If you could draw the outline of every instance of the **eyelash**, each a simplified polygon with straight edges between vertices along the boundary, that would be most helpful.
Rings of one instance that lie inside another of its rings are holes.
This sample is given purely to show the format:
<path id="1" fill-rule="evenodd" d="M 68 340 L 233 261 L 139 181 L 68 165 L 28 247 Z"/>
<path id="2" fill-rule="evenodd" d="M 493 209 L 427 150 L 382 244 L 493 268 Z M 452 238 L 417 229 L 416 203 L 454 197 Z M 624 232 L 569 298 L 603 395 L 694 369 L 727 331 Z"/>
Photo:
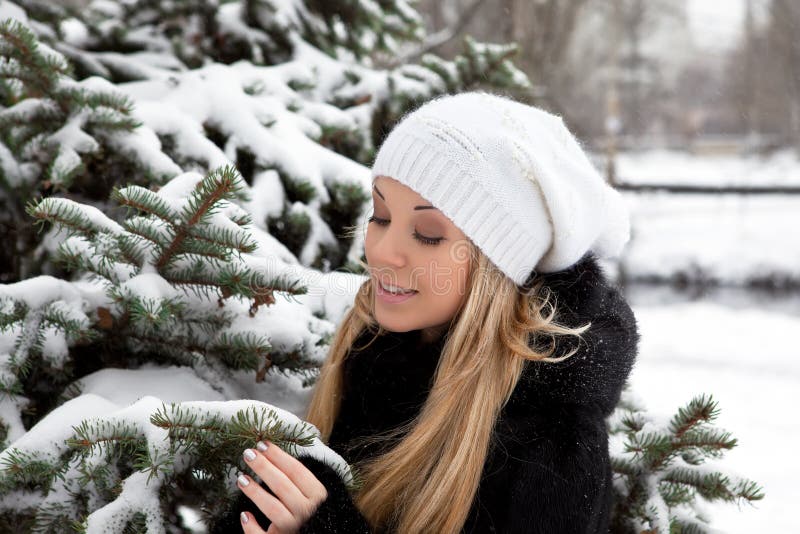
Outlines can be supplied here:
<path id="1" fill-rule="evenodd" d="M 426 245 L 436 245 L 440 243 L 444 238 L 429 238 L 422 235 L 415 231 L 413 235 L 415 239 Z M 373 216 L 370 216 L 368 220 L 370 222 L 374 222 L 382 227 L 386 225 L 391 221 Z"/>

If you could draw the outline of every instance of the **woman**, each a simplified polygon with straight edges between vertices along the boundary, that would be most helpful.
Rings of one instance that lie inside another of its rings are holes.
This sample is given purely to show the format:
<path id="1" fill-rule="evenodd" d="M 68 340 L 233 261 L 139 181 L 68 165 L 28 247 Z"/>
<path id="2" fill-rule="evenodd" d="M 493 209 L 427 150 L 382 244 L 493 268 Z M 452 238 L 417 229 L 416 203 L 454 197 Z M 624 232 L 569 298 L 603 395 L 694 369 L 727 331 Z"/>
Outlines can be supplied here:
<path id="1" fill-rule="evenodd" d="M 352 496 L 333 469 L 306 455 L 295 459 L 274 445 L 250 450 L 244 458 L 266 485 L 254 484 L 249 476 L 240 477 L 241 500 L 235 504 L 245 533 L 330 532 L 458 533 L 607 532 L 612 495 L 606 417 L 612 412 L 635 359 L 639 336 L 633 312 L 599 267 L 596 259 L 619 254 L 629 237 L 628 216 L 620 194 L 605 184 L 561 119 L 531 106 L 482 91 L 437 97 L 403 118 L 384 141 L 373 165 L 373 211 L 364 244 L 369 276 L 340 325 L 316 385 L 306 419 L 317 426 L 324 440 L 359 471 L 364 485 Z M 231 515 L 216 524 L 215 532 L 233 531 Z"/>

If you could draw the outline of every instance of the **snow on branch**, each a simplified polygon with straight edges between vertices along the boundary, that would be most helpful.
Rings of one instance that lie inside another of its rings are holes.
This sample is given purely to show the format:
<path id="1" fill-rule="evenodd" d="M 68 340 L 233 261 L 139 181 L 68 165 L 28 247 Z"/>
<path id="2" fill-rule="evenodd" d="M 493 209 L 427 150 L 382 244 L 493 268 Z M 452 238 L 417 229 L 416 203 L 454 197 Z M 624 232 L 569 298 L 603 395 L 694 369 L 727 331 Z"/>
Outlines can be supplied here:
<path id="1" fill-rule="evenodd" d="M 146 527 L 148 532 L 159 532 L 169 528 L 169 509 L 164 503 L 182 503 L 212 511 L 223 505 L 217 498 L 230 495 L 234 474 L 246 469 L 240 452 L 260 440 L 269 440 L 295 456 L 306 454 L 325 462 L 337 471 L 351 490 L 359 485 L 357 475 L 341 456 L 323 444 L 315 427 L 280 408 L 256 401 L 203 402 L 199 401 L 165 404 L 155 397 L 146 396 L 128 407 L 117 409 L 105 401 L 93 409 L 97 415 L 85 418 L 86 396 L 65 403 L 0 454 L 0 490 L 6 495 L 5 502 L 17 499 L 35 514 L 34 532 L 59 530 L 63 524 L 72 524 L 81 532 L 119 532 L 138 524 Z M 80 421 L 67 432 L 59 420 Z M 201 496 L 187 489 L 193 487 L 203 487 Z M 175 488 L 179 479 L 185 490 Z"/>
<path id="2" fill-rule="evenodd" d="M 102 287 L 105 295 L 88 297 L 75 287 L 71 301 L 40 299 L 30 305 L 23 288 L 35 294 L 52 285 L 45 276 L 3 287 L 0 327 L 9 347 L 0 360 L 0 386 L 7 397 L 0 402 L 0 423 L 10 437 L 17 437 L 24 425 L 21 411 L 27 404 L 26 391 L 58 391 L 68 385 L 76 364 L 94 366 L 88 361 L 75 362 L 71 349 L 99 342 L 114 349 L 89 356 L 103 359 L 103 365 L 131 366 L 130 358 L 189 366 L 222 389 L 235 370 L 252 370 L 260 383 L 268 372 L 296 373 L 308 384 L 318 369 L 323 348 L 319 343 L 328 337 L 331 324 L 311 318 L 311 311 L 300 303 L 279 313 L 293 317 L 302 330 L 294 335 L 303 341 L 288 343 L 275 314 L 258 312 L 275 306 L 277 294 L 288 300 L 307 292 L 299 277 L 276 262 L 270 271 L 248 255 L 255 249 L 246 215 L 233 201 L 243 198 L 244 184 L 234 168 L 226 165 L 203 176 L 193 172 L 181 174 L 157 191 L 134 186 L 117 189 L 113 197 L 135 213 L 119 224 L 94 207 L 64 198 L 48 197 L 29 204 L 28 211 L 40 224 L 50 223 L 70 234 L 60 245 L 56 257 L 76 274 L 93 277 L 95 287 Z M 320 329 L 316 342 L 305 341 L 303 337 Z M 28 406 L 34 414 L 42 407 Z M 279 344 L 270 339 L 277 332 Z"/>
<path id="3" fill-rule="evenodd" d="M 668 420 L 644 411 L 641 404 L 626 387 L 620 404 L 609 419 L 609 428 L 616 503 L 613 519 L 618 528 L 625 530 L 648 531 L 654 529 L 659 532 L 685 531 L 696 532 L 710 532 L 709 519 L 701 508 L 698 497 L 708 501 L 751 502 L 763 499 L 764 495 L 757 483 L 737 475 L 725 473 L 722 467 L 708 461 L 721 458 L 724 452 L 736 447 L 736 440 L 726 431 L 711 426 L 719 412 L 717 404 L 710 395 L 697 395 Z"/>

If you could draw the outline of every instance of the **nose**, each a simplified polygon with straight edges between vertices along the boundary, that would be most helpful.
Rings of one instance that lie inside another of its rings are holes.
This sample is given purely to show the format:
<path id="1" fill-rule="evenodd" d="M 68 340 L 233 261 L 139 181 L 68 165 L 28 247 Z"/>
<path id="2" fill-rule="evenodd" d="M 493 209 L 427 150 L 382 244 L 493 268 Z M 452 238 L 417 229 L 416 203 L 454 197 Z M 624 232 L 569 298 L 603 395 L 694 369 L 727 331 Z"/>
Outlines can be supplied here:
<path id="1" fill-rule="evenodd" d="M 367 244 L 369 248 L 367 255 L 371 264 L 377 268 L 384 267 L 391 267 L 393 270 L 404 267 L 408 262 L 406 246 L 403 241 L 403 237 L 397 229 L 397 225 L 390 225 L 385 227 L 371 235 L 372 239 L 367 239 Z"/>

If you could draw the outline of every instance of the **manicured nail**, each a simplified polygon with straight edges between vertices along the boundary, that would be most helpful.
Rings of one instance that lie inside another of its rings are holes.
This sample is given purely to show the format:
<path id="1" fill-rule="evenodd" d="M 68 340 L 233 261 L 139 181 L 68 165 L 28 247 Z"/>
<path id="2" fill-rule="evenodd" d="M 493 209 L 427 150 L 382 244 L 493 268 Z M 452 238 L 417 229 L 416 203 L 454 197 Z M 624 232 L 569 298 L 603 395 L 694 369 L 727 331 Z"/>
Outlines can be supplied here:
<path id="1" fill-rule="evenodd" d="M 249 519 L 246 513 L 242 512 L 240 515 L 241 522 L 244 524 L 248 523 Z"/>
<path id="2" fill-rule="evenodd" d="M 243 474 L 240 474 L 237 479 L 240 485 L 243 486 L 248 486 L 250 482 L 249 481 Z"/>
<path id="3" fill-rule="evenodd" d="M 246 449 L 243 453 L 244 458 L 248 461 L 252 461 L 256 459 L 256 453 L 251 449 Z"/>
<path id="4" fill-rule="evenodd" d="M 259 451 L 264 452 L 266 451 L 268 447 L 267 444 L 262 441 L 259 441 L 256 445 L 256 447 Z"/>

